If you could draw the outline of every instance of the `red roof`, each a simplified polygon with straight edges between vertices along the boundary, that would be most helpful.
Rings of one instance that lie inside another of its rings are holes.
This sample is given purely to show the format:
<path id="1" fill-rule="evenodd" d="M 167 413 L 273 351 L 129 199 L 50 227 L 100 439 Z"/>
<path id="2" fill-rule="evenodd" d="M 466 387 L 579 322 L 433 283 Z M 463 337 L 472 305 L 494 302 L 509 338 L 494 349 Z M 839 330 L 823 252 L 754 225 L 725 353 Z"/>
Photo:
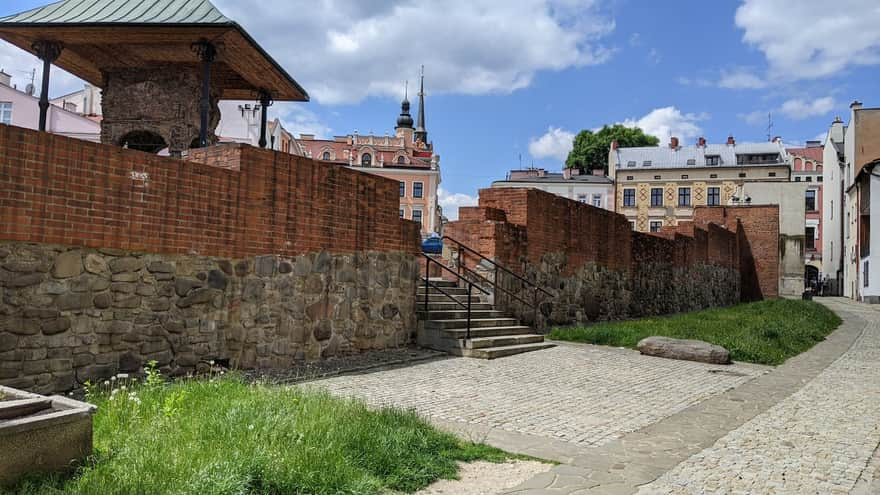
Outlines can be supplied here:
<path id="1" fill-rule="evenodd" d="M 789 154 L 809 159 L 819 163 L 820 165 L 823 161 L 823 157 L 824 147 L 808 147 L 806 148 L 787 148 L 786 150 Z"/>

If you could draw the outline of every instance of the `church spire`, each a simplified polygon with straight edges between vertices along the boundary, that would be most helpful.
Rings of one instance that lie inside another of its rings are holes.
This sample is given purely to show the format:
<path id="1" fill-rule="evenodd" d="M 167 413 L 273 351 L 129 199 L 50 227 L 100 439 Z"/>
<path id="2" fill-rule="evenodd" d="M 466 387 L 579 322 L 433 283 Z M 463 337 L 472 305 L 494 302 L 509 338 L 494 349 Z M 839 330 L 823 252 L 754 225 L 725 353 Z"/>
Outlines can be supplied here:
<path id="1" fill-rule="evenodd" d="M 427 132 L 425 126 L 425 117 L 424 98 L 425 94 L 424 89 L 424 65 L 421 66 L 420 83 L 420 90 L 418 94 L 419 98 L 419 106 L 418 111 L 417 124 L 414 136 L 417 141 L 421 141 L 422 143 L 427 144 Z"/>

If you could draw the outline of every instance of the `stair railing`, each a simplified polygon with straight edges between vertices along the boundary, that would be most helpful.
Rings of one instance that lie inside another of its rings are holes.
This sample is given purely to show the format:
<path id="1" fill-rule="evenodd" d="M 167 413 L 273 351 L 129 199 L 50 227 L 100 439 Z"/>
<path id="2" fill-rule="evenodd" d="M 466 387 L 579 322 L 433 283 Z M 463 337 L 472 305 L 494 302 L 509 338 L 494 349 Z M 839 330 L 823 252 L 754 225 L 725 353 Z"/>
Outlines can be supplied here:
<path id="1" fill-rule="evenodd" d="M 463 279 L 469 280 L 461 274 L 476 278 L 492 285 L 496 294 L 500 292 L 518 301 L 531 309 L 533 313 L 533 320 L 537 325 L 538 299 L 539 293 L 542 293 L 553 298 L 553 294 L 540 286 L 485 256 L 455 239 L 448 236 L 443 236 L 440 240 L 446 240 L 455 244 L 458 248 L 457 274 Z M 504 287 L 498 283 L 498 276 L 499 270 L 521 282 L 525 289 L 532 291 L 532 301 L 530 302 L 525 298 L 511 290 Z M 480 260 L 489 263 L 494 269 L 493 276 L 493 280 L 491 280 L 472 269 L 466 266 L 463 253 L 468 253 L 474 255 Z"/>
<path id="2" fill-rule="evenodd" d="M 426 260 L 426 270 L 424 280 L 425 286 L 424 296 L 425 300 L 424 305 L 424 309 L 427 321 L 430 312 L 429 305 L 430 293 L 428 288 L 433 288 L 466 310 L 467 317 L 466 339 L 469 340 L 471 331 L 471 310 L 473 290 L 475 288 L 479 291 L 488 296 L 490 293 L 462 276 L 426 254 L 422 253 Z M 463 281 L 467 283 L 467 300 L 466 305 L 445 291 L 439 286 L 430 281 L 430 269 L 431 263 L 434 263 L 442 269 L 456 277 L 456 283 Z"/>

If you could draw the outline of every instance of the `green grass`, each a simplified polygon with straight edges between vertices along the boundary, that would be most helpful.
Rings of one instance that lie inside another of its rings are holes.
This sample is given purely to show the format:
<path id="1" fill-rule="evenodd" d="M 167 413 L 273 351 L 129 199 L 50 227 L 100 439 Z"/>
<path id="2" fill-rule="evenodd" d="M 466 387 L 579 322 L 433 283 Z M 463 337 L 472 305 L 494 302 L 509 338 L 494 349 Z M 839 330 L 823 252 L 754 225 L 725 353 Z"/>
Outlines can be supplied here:
<path id="1" fill-rule="evenodd" d="M 457 461 L 489 460 L 498 463 L 514 456 L 484 445 L 465 442 L 448 433 L 438 431 L 411 412 L 394 409 L 371 410 L 361 401 L 337 399 L 324 393 L 291 388 L 247 384 L 234 376 L 213 380 L 190 380 L 174 384 L 130 387 L 111 398 L 104 394 L 92 399 L 99 407 L 94 419 L 95 457 L 71 477 L 29 480 L 7 492 L 23 495 L 66 494 L 122 495 L 137 494 L 377 494 L 392 491 L 413 492 L 438 479 L 454 479 L 458 473 Z"/>
<path id="2" fill-rule="evenodd" d="M 664 336 L 676 338 L 701 340 L 728 348 L 733 360 L 772 365 L 781 364 L 787 359 L 809 349 L 824 338 L 841 323 L 840 318 L 822 305 L 809 301 L 777 299 L 670 316 L 627 321 L 601 323 L 584 327 L 555 329 L 550 334 L 550 339 L 634 348 L 641 339 L 651 336 Z"/>

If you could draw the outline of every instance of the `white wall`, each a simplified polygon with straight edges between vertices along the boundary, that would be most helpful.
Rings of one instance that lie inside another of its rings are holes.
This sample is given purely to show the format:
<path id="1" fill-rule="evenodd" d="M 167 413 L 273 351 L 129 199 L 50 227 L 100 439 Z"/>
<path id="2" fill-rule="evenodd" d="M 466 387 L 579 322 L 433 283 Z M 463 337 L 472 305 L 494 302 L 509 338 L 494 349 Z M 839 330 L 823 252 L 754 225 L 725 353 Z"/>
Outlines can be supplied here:
<path id="1" fill-rule="evenodd" d="M 593 194 L 598 194 L 602 197 L 601 208 L 613 211 L 614 207 L 613 184 L 567 183 L 550 183 L 524 182 L 497 182 L 492 184 L 492 188 L 531 188 L 540 190 L 569 199 L 577 201 L 579 195 L 586 195 L 586 204 L 593 205 L 592 200 Z"/>
<path id="2" fill-rule="evenodd" d="M 47 117 L 47 132 L 100 143 L 100 124 L 77 114 L 66 111 L 54 105 L 50 105 Z M 11 87 L 0 84 L 0 102 L 8 102 L 12 103 L 11 125 L 32 129 L 39 129 L 39 106 L 38 99 Z"/>
<path id="3" fill-rule="evenodd" d="M 842 141 L 842 124 L 833 124 L 826 139 L 823 154 L 823 200 L 822 237 L 823 241 L 822 250 L 822 275 L 832 280 L 836 280 L 840 266 L 842 249 L 841 232 L 843 215 L 841 174 L 837 152 L 832 140 Z"/>
<path id="4" fill-rule="evenodd" d="M 874 176 L 870 176 L 870 196 L 871 200 L 870 211 L 872 222 L 870 234 L 870 251 L 869 256 L 860 260 L 860 274 L 864 274 L 864 265 L 867 261 L 869 270 L 868 277 L 868 286 L 866 287 L 861 279 L 860 282 L 862 299 L 866 297 L 875 299 L 880 298 L 880 177 Z M 877 299 L 870 302 L 880 302 Z M 875 173 L 880 173 L 880 171 L 875 171 Z"/>

